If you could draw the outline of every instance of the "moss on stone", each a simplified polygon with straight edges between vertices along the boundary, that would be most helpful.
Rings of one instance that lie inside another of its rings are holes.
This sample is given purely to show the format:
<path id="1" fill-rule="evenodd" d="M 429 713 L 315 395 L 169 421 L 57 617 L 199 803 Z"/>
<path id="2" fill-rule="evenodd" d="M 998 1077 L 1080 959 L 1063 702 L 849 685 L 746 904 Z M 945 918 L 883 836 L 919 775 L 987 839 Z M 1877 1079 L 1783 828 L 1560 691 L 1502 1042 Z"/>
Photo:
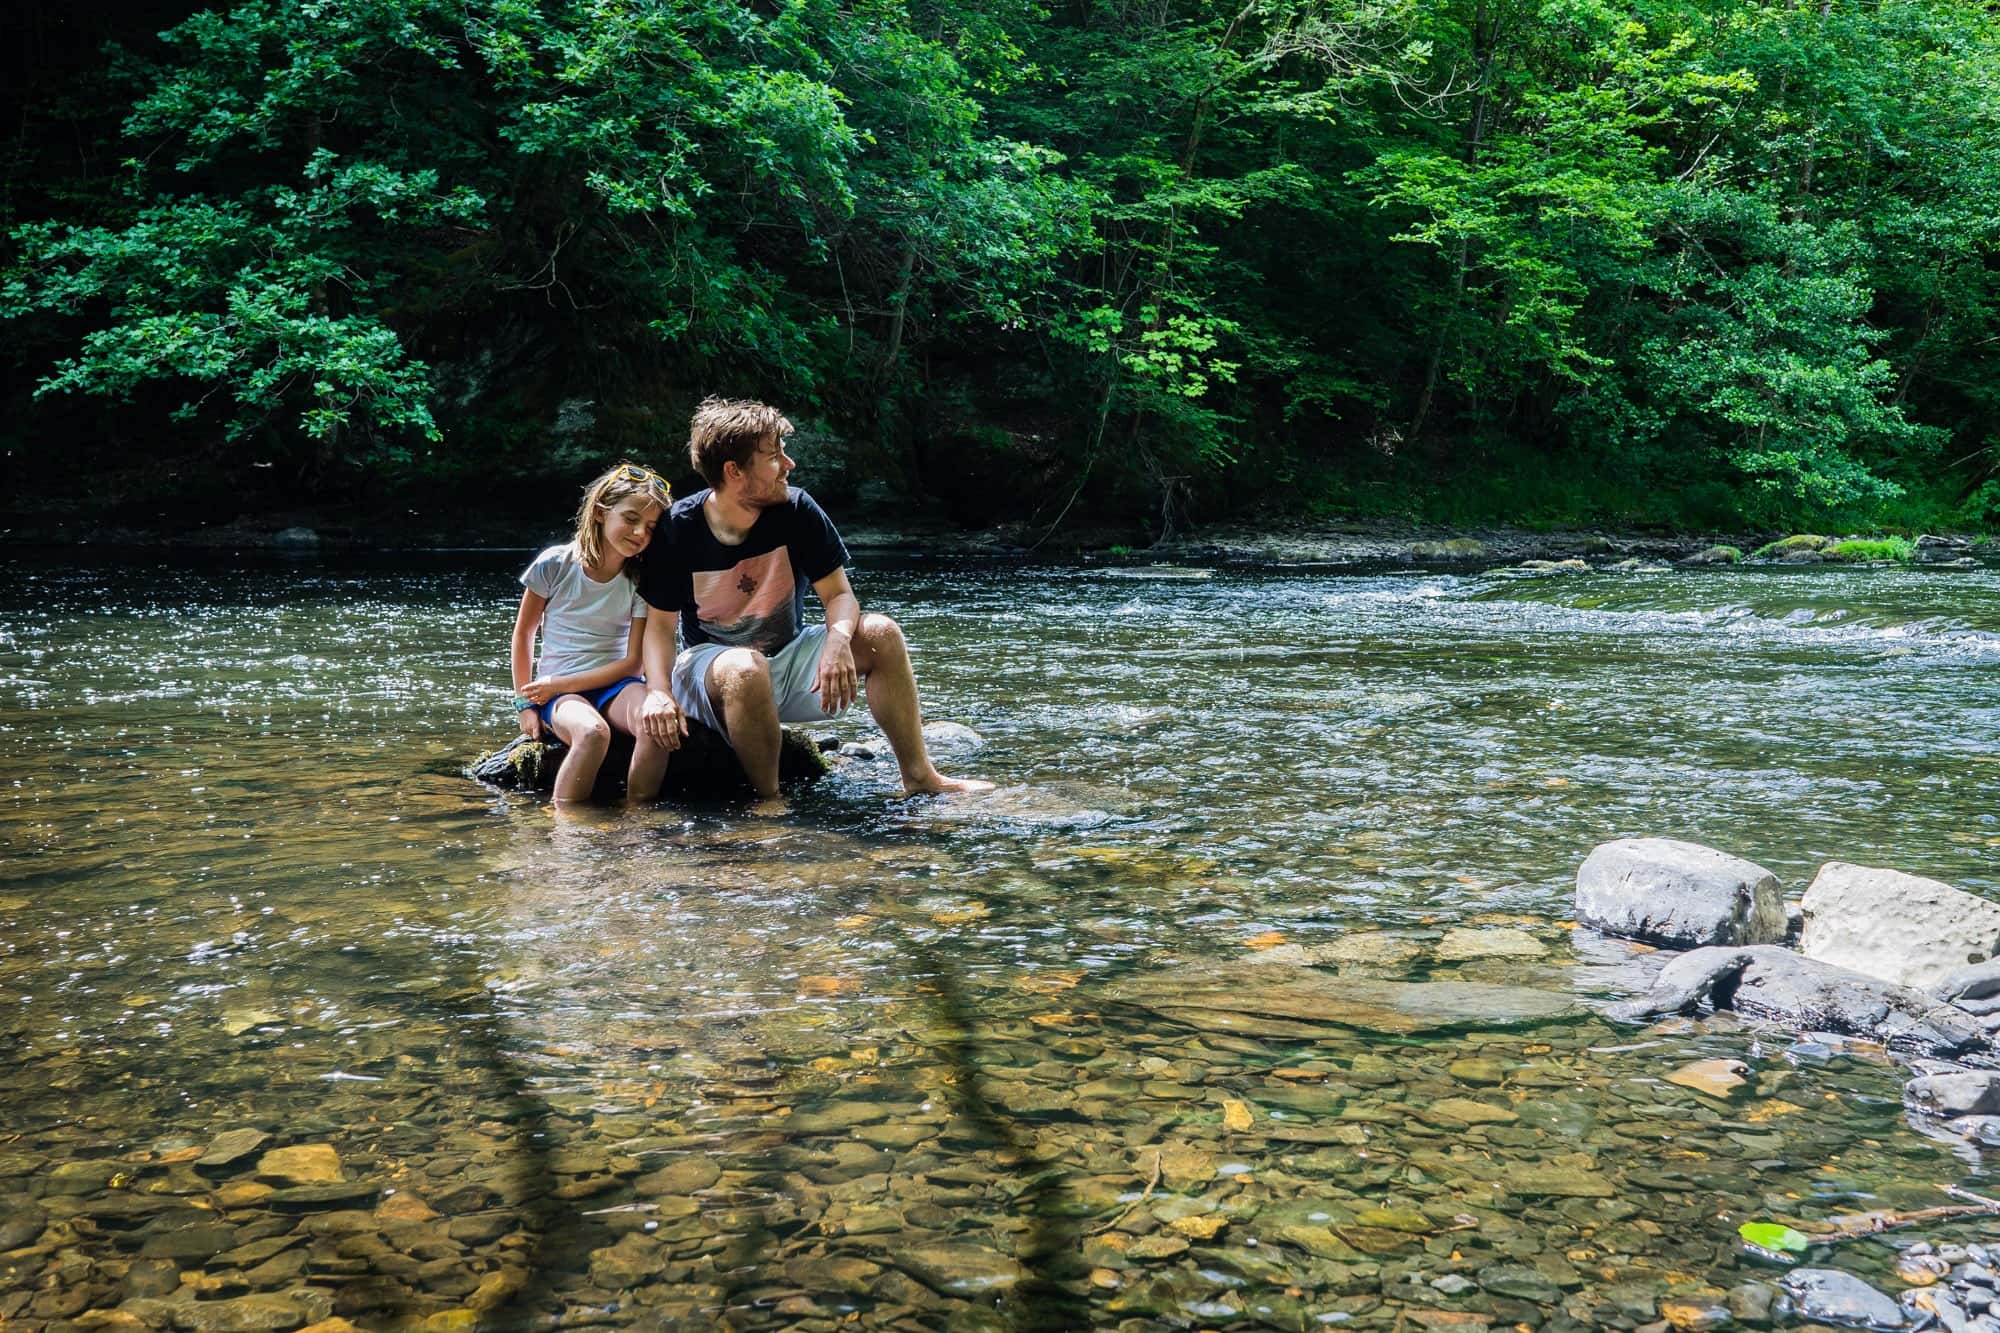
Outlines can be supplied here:
<path id="1" fill-rule="evenodd" d="M 1831 544 L 1831 539 L 1818 534 L 1795 534 L 1767 544 L 1753 552 L 1756 559 L 1775 559 L 1803 552 L 1820 552 Z"/>

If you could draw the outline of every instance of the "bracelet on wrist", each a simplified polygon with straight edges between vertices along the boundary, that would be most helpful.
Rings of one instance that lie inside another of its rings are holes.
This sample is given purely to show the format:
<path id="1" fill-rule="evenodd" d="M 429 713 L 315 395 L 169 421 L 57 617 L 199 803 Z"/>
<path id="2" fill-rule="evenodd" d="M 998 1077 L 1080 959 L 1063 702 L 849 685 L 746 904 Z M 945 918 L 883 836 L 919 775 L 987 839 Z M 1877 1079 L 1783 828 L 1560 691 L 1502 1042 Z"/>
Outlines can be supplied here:
<path id="1" fill-rule="evenodd" d="M 517 694 L 512 700 L 516 713 L 537 707 L 536 703 Z"/>

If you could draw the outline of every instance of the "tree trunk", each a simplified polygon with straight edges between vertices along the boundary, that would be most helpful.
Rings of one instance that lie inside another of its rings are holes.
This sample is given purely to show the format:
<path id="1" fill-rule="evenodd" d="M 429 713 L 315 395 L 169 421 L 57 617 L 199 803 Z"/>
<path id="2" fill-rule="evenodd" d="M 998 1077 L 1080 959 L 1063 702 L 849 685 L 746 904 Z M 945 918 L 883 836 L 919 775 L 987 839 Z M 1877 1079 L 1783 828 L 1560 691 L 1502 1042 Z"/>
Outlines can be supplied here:
<path id="1" fill-rule="evenodd" d="M 1445 317 L 1441 319 L 1428 354 L 1422 388 L 1406 435 L 1415 445 L 1431 411 L 1441 373 L 1442 360 L 1452 319 L 1463 302 L 1469 266 L 1469 240 L 1460 236 L 1452 266 L 1452 301 Z M 1472 35 L 1474 63 L 1479 67 L 1478 88 L 1464 141 L 1464 156 L 1468 167 L 1475 167 L 1486 131 L 1491 99 L 1491 76 L 1495 43 L 1495 22 L 1491 17 L 1485 0 L 1479 0 L 1475 10 Z"/>

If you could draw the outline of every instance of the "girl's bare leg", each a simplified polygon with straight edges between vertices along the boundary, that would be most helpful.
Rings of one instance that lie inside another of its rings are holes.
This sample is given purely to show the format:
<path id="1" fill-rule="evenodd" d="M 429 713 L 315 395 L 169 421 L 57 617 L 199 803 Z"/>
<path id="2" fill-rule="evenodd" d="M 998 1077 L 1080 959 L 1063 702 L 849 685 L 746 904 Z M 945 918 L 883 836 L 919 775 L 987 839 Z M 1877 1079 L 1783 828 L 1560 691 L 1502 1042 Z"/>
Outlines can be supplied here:
<path id="1" fill-rule="evenodd" d="M 629 804 L 648 803 L 658 796 L 672 753 L 646 737 L 640 724 L 640 713 L 646 691 L 644 684 L 635 682 L 619 692 L 606 710 L 612 725 L 635 738 L 627 778 L 627 800 Z"/>
<path id="2" fill-rule="evenodd" d="M 553 794 L 556 807 L 588 802 L 611 737 L 610 725 L 584 697 L 574 694 L 561 696 L 550 710 L 551 727 L 569 748 L 558 771 Z"/>

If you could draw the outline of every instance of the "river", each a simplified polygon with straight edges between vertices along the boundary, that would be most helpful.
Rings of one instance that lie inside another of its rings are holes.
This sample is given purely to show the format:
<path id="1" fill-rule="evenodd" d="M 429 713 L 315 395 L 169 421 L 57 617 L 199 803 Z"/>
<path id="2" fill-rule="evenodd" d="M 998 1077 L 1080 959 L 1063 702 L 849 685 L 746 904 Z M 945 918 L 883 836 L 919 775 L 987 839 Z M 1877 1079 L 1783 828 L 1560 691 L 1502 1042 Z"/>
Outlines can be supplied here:
<path id="1" fill-rule="evenodd" d="M 556 822 L 541 801 L 480 788 L 457 770 L 511 731 L 505 653 L 524 553 L 462 552 L 387 561 L 203 562 L 120 552 L 89 568 L 13 559 L 0 613 L 0 1204 L 0 1319 L 38 1326 L 124 1306 L 104 1327 L 286 1329 L 339 1316 L 361 1327 L 536 1328 L 1627 1327 L 1753 1301 L 1775 1268 L 1741 1251 L 1738 1223 L 1940 1203 L 1939 1185 L 1981 1183 L 1980 1161 L 1904 1122 L 1898 1069 L 1866 1043 L 1801 1042 L 1720 1016 L 1636 1030 L 1597 1015 L 1659 961 L 1569 920 L 1575 868 L 1598 842 L 1645 833 L 1696 839 L 1768 866 L 1796 898 L 1825 859 L 1896 867 L 2000 898 L 2000 569 L 1746 569 L 1515 577 L 1502 573 L 1019 565 L 865 556 L 854 574 L 864 606 L 898 616 L 912 641 L 928 715 L 972 730 L 940 747 L 940 766 L 1000 783 L 983 799 L 896 802 L 887 760 L 853 760 L 770 820 L 725 805 Z M 1272 986 L 1296 977 L 1526 986 L 1577 1002 L 1574 1012 L 1419 1030 L 1198 1015 L 1170 1002 L 1189 986 Z M 1740 1094 L 1720 1099 L 1664 1080 L 1681 1063 L 1717 1056 L 1748 1065 Z M 1817 1256 L 1880 1281 L 1894 1252 L 1885 1237 Z"/>

